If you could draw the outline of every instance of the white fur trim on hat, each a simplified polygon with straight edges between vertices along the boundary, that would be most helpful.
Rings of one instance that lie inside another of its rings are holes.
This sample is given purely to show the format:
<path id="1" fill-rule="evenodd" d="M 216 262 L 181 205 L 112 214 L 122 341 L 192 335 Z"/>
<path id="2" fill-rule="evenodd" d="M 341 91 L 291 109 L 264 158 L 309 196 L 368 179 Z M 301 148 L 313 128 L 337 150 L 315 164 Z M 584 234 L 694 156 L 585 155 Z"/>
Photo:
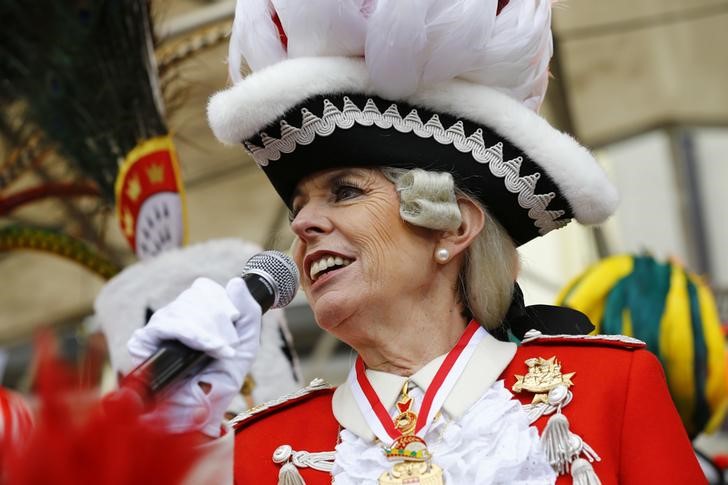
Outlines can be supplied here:
<path id="1" fill-rule="evenodd" d="M 589 151 L 576 142 L 572 137 L 551 127 L 543 118 L 508 96 L 488 87 L 462 80 L 451 80 L 418 90 L 415 94 L 401 99 L 393 99 L 472 121 L 489 127 L 522 150 L 552 178 L 571 205 L 576 220 L 584 224 L 600 223 L 615 211 L 618 201 L 618 193 Z M 377 95 L 362 59 L 339 57 L 293 59 L 281 62 L 256 72 L 230 88 L 213 95 L 208 106 L 208 117 L 211 128 L 219 140 L 228 144 L 240 143 L 254 135 L 308 98 L 318 95 L 350 93 Z"/>

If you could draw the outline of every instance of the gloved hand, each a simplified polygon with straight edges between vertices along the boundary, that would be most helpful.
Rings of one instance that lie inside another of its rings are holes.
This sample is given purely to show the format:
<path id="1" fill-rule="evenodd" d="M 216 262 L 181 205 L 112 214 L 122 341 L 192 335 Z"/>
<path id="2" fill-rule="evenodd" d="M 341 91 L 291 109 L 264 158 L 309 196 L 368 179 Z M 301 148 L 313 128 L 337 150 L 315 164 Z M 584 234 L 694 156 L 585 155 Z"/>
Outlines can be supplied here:
<path id="1" fill-rule="evenodd" d="M 170 432 L 199 431 L 211 437 L 218 437 L 226 408 L 241 388 L 244 378 L 249 371 L 259 346 L 261 326 L 261 307 L 250 294 L 242 278 L 235 278 L 229 281 L 225 288 L 212 280 L 199 277 L 191 286 L 170 303 L 155 312 L 146 326 L 135 331 L 126 346 L 136 367 L 156 351 L 163 340 L 177 340 L 192 349 L 203 351 L 216 360 L 199 374 L 182 381 L 165 400 L 162 407 Z"/>

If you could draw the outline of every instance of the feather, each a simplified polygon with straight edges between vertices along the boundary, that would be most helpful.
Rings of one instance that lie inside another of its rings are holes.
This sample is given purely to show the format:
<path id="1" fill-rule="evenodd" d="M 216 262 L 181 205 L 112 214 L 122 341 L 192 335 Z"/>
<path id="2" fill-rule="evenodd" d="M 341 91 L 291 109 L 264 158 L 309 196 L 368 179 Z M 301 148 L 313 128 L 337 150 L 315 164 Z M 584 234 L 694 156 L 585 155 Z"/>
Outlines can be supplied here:
<path id="1" fill-rule="evenodd" d="M 114 183 L 118 169 L 118 161 L 142 139 L 166 133 L 160 89 L 153 54 L 150 12 L 148 0 L 96 1 L 42 0 L 31 2 L 8 0 L 0 3 L 0 18 L 3 24 L 0 34 L 0 95 L 6 103 L 17 102 L 24 107 L 21 117 L 44 133 L 42 139 L 64 156 L 82 173 L 95 180 L 107 202 L 114 201 Z"/>
<path id="2" fill-rule="evenodd" d="M 238 0 L 230 48 L 230 66 L 232 79 L 239 80 L 240 56 L 245 57 L 251 69 L 256 70 L 289 57 L 342 56 L 364 56 L 374 88 L 384 97 L 399 98 L 410 95 L 422 86 L 461 78 L 499 90 L 536 110 L 543 99 L 548 79 L 548 63 L 553 51 L 550 25 L 552 0 L 379 0 Z M 286 54 L 271 18 L 274 12 L 278 15 L 288 41 Z"/>
<path id="3" fill-rule="evenodd" d="M 365 59 L 372 80 L 377 90 L 385 97 L 397 98 L 410 94 L 416 90 L 420 83 L 426 59 L 427 38 L 425 26 L 429 7 L 437 0 L 380 0 L 369 19 L 365 49 Z"/>
<path id="4" fill-rule="evenodd" d="M 25 440 L 32 430 L 33 424 L 33 417 L 29 403 L 20 395 L 10 390 L 0 386 L 0 463 L 2 463 L 4 451 L 23 445 Z"/>
<path id="5" fill-rule="evenodd" d="M 90 483 L 105 485 L 122 485 L 140 483 L 150 483 L 171 485 L 181 483 L 196 463 L 199 453 L 195 445 L 196 438 L 190 434 L 170 434 L 164 431 L 163 423 L 141 418 L 141 409 L 137 396 L 119 391 L 103 401 L 97 400 L 89 390 L 77 387 L 78 375 L 66 365 L 51 355 L 47 341 L 41 347 L 37 379 L 37 388 L 40 400 L 40 410 L 35 427 L 24 446 L 9 447 L 4 442 L 2 468 L 5 482 L 14 485 L 28 485 L 40 483 L 63 485 Z"/>
<path id="6" fill-rule="evenodd" d="M 467 71 L 477 62 L 482 51 L 489 44 L 496 19 L 497 0 L 440 0 L 433 6 L 428 14 L 426 29 L 429 47 L 428 58 L 422 81 L 427 84 L 450 80 Z"/>
<path id="7" fill-rule="evenodd" d="M 380 2 L 369 20 L 366 43 L 366 61 L 373 82 L 378 91 L 393 97 L 402 97 L 413 93 L 421 86 L 447 81 L 458 77 L 494 88 L 535 109 L 543 99 L 548 79 L 548 65 L 552 52 L 552 41 L 550 29 L 550 0 L 512 0 L 506 6 L 496 0 L 429 0 L 416 2 L 385 0 Z"/>
<path id="8" fill-rule="evenodd" d="M 548 79 L 548 65 L 553 51 L 552 38 L 550 29 L 551 15 L 551 0 L 511 0 L 498 16 L 494 26 L 492 37 L 483 50 L 479 59 L 469 72 L 461 74 L 462 78 L 492 87 L 512 97 L 534 109 L 541 105 L 546 90 Z"/>
<path id="9" fill-rule="evenodd" d="M 365 2 L 361 0 L 272 0 L 288 38 L 288 57 L 323 56 L 363 56 L 366 31 Z"/>
<path id="10" fill-rule="evenodd" d="M 235 82 L 242 80 L 241 67 L 241 60 L 244 59 L 250 68 L 255 71 L 284 60 L 287 56 L 280 34 L 273 20 L 274 9 L 270 0 L 238 0 L 236 5 L 235 16 L 231 34 L 228 57 L 228 68 L 231 79 Z"/>

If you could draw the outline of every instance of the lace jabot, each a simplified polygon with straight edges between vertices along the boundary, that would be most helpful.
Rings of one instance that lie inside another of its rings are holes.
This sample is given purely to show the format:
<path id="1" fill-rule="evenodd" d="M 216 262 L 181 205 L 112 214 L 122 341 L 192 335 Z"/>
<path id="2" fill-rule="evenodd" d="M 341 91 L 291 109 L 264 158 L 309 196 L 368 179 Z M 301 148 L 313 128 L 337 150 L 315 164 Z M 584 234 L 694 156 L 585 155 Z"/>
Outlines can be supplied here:
<path id="1" fill-rule="evenodd" d="M 537 429 L 529 426 L 528 418 L 521 406 L 505 388 L 503 381 L 496 381 L 485 393 L 461 418 L 454 420 L 444 412 L 435 421 L 425 437 L 434 462 L 444 469 L 446 484 L 553 484 L 557 477 L 542 451 Z M 392 466 L 383 453 L 381 443 L 368 441 L 346 430 L 341 430 L 340 442 L 336 448 L 334 467 L 332 473 L 335 485 L 377 485 L 377 478 Z"/>

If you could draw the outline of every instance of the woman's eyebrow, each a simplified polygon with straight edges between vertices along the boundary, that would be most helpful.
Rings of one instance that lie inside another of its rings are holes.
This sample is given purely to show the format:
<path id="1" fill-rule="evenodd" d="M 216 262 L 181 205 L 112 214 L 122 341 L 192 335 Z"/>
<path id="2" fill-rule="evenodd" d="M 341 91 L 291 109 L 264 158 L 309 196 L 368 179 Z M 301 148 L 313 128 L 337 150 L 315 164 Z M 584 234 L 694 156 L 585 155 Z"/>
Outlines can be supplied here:
<path id="1" fill-rule="evenodd" d="M 347 168 L 333 173 L 331 177 L 327 181 L 328 185 L 329 184 L 351 177 L 359 179 L 363 179 L 369 180 L 371 177 L 371 173 L 365 169 L 359 168 Z"/>
<path id="2" fill-rule="evenodd" d="M 344 169 L 336 170 L 326 176 L 326 178 L 319 185 L 323 187 L 329 187 L 336 182 L 348 176 L 360 177 L 364 177 L 367 173 L 365 169 L 357 168 L 346 168 Z M 290 201 L 291 201 L 292 206 L 298 197 L 304 197 L 304 194 L 299 185 L 293 191 Z"/>
<path id="3" fill-rule="evenodd" d="M 343 180 L 344 180 L 348 177 L 354 177 L 358 176 L 360 171 L 356 169 L 342 169 L 334 172 L 327 176 L 324 183 L 325 187 L 329 188 L 339 184 Z"/>

